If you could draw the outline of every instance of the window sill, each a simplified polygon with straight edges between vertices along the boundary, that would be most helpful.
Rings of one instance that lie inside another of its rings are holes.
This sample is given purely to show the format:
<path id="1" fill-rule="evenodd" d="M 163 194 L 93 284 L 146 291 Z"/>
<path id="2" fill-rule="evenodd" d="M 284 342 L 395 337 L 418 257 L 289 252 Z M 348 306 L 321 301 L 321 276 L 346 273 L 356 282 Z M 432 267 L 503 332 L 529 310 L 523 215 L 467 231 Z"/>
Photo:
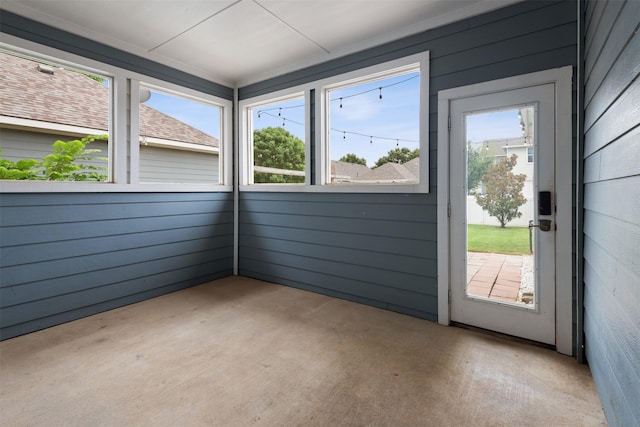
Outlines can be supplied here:
<path id="1" fill-rule="evenodd" d="M 229 192 L 233 191 L 233 187 L 229 185 L 195 184 L 166 183 L 132 184 L 97 183 L 77 182 L 45 182 L 23 181 L 0 181 L 0 193 L 116 193 L 128 193 L 181 192 Z"/>
<path id="2" fill-rule="evenodd" d="M 238 189 L 242 192 L 291 192 L 336 193 L 376 193 L 387 194 L 392 193 L 399 194 L 406 193 L 425 194 L 429 193 L 429 189 L 426 184 L 408 185 L 396 185 L 392 184 L 370 185 L 344 184 L 312 185 L 290 184 L 256 184 L 252 185 L 241 185 Z"/>

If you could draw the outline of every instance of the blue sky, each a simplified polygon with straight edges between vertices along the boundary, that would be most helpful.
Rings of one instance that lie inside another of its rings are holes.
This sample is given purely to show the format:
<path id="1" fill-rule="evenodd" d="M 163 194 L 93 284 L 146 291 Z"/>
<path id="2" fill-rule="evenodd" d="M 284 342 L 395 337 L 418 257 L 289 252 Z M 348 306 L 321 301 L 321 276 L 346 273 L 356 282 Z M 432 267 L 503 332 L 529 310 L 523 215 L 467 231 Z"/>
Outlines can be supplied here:
<path id="1" fill-rule="evenodd" d="M 508 110 L 477 114 L 467 116 L 467 141 L 477 144 L 486 140 L 495 139 L 499 139 L 516 138 L 522 136 L 518 114 L 518 108 Z"/>
<path id="2" fill-rule="evenodd" d="M 373 166 L 378 159 L 397 147 L 418 148 L 418 101 L 419 78 L 413 73 L 330 92 L 331 104 L 331 158 L 336 160 L 348 153 L 353 153 L 366 159 L 368 166 Z M 220 109 L 214 106 L 152 91 L 152 96 L 145 104 L 216 137 L 220 138 Z M 513 138 L 521 135 L 517 109 L 473 115 L 467 117 L 467 139 L 477 143 L 489 139 Z M 254 129 L 281 126 L 304 141 L 305 101 L 301 98 L 285 102 L 263 106 L 254 110 Z"/>
<path id="3" fill-rule="evenodd" d="M 214 137 L 220 138 L 220 108 L 207 104 L 194 101 L 188 99 L 152 91 L 151 98 L 144 103 L 150 107 L 162 112 L 194 127 Z"/>
<path id="4" fill-rule="evenodd" d="M 330 124 L 332 131 L 330 137 L 331 159 L 336 160 L 349 153 L 354 153 L 359 157 L 364 157 L 370 167 L 380 158 L 396 147 L 406 147 L 412 150 L 419 147 L 418 107 L 419 103 L 418 94 L 419 82 L 418 73 L 397 76 L 392 78 L 330 92 L 331 105 Z M 304 127 L 305 113 L 303 98 L 292 101 L 264 106 L 254 111 L 254 129 L 260 129 L 266 127 L 282 126 L 297 137 L 304 140 Z"/>

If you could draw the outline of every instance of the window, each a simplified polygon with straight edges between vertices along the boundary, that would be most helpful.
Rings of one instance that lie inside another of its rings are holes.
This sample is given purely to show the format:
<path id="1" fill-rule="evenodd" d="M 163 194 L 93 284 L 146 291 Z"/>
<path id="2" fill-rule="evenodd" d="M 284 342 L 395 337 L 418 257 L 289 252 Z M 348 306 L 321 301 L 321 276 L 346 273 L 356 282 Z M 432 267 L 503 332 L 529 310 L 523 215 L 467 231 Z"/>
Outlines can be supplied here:
<path id="1" fill-rule="evenodd" d="M 281 97 L 258 100 L 242 106 L 244 121 L 244 130 L 245 148 L 243 158 L 243 184 L 247 185 L 258 184 L 304 184 L 307 180 L 307 168 L 306 119 L 306 105 L 304 92 L 298 92 Z"/>
<path id="2" fill-rule="evenodd" d="M 8 51 L 0 51 L 0 129 L 2 136 L 0 143 L 0 180 L 54 181 L 76 181 L 103 182 L 110 181 L 110 116 L 112 79 L 104 73 L 58 62 L 22 55 Z"/>
<path id="3" fill-rule="evenodd" d="M 327 145 L 328 157 L 331 161 L 330 183 L 405 183 L 414 184 L 419 182 L 419 70 L 409 70 L 409 72 L 354 84 L 346 87 L 341 86 L 326 90 L 327 104 Z"/>
<path id="4" fill-rule="evenodd" d="M 228 91 L 228 100 L 52 48 L 13 38 L 14 45 L 0 44 L 0 192 L 24 192 L 211 191 L 232 191 L 232 111 L 231 90 Z"/>
<path id="5" fill-rule="evenodd" d="M 321 83 L 323 126 L 323 139 L 321 148 L 323 184 L 333 187 L 348 187 L 348 191 L 428 191 L 428 52 L 339 76 Z"/>
<path id="6" fill-rule="evenodd" d="M 527 159 L 528 163 L 533 163 L 534 161 L 534 151 L 533 147 L 527 147 Z"/>
<path id="7" fill-rule="evenodd" d="M 246 191 L 406 192 L 428 192 L 429 184 L 428 101 L 429 97 L 428 51 L 396 60 L 310 83 L 286 90 L 240 101 L 240 178 L 241 190 Z M 265 184 L 298 184 L 286 186 L 269 186 Z M 311 128 L 306 119 L 313 120 L 313 140 Z"/>
<path id="8" fill-rule="evenodd" d="M 222 120 L 222 107 L 206 102 L 167 92 L 149 85 L 141 85 L 138 114 L 139 144 L 139 181 L 145 183 L 157 182 L 178 183 L 220 183 L 220 159 Z"/>

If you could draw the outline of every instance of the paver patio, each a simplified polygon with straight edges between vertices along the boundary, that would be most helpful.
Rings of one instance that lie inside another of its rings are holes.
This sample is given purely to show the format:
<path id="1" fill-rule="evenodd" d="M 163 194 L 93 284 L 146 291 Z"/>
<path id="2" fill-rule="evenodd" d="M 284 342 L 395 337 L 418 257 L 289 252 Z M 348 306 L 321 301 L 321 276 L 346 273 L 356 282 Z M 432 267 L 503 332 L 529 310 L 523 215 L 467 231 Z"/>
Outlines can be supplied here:
<path id="1" fill-rule="evenodd" d="M 510 255 L 487 253 L 468 252 L 467 259 L 467 292 L 471 295 L 512 302 L 517 302 L 518 294 L 521 284 L 521 273 L 523 257 L 519 255 Z"/>

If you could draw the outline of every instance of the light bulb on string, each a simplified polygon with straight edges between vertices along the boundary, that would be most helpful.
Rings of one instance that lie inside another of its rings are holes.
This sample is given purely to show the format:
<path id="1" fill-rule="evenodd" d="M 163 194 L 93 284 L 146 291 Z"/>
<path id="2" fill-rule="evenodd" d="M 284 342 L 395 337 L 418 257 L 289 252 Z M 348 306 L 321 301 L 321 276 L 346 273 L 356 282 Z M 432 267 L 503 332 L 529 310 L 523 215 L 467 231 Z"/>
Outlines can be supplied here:
<path id="1" fill-rule="evenodd" d="M 281 114 L 282 108 L 279 108 L 279 111 L 278 116 L 281 117 Z"/>
<path id="2" fill-rule="evenodd" d="M 383 97 L 382 96 L 382 87 L 379 87 L 379 98 L 381 101 Z"/>
<path id="3" fill-rule="evenodd" d="M 370 136 L 370 144 L 374 143 L 373 142 L 372 138 L 374 137 Z"/>
<path id="4" fill-rule="evenodd" d="M 342 108 L 343 107 L 342 100 L 342 96 L 340 99 L 340 103 L 339 108 Z"/>

